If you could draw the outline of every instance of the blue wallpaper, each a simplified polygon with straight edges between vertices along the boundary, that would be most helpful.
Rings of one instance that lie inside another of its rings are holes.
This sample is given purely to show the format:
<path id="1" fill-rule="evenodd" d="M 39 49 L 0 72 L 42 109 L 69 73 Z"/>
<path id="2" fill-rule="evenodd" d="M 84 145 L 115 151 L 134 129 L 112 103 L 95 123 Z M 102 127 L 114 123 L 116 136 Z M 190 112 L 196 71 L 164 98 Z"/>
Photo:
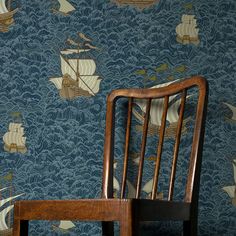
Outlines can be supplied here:
<path id="1" fill-rule="evenodd" d="M 13 16 L 15 22 L 0 22 L 0 162 L 0 188 L 14 186 L 14 194 L 23 194 L 17 199 L 50 199 L 91 198 L 100 196 L 105 118 L 105 104 L 106 96 L 112 89 L 150 86 L 193 75 L 202 75 L 208 79 L 210 88 L 208 113 L 202 171 L 199 210 L 199 235 L 217 235 L 234 236 L 236 231 L 235 180 L 232 161 L 236 158 L 236 141 L 235 92 L 236 47 L 235 43 L 236 29 L 236 0 L 201 0 L 195 1 L 159 0 L 153 5 L 144 9 L 131 5 L 116 4 L 122 1 L 96 0 L 74 0 L 64 1 L 66 9 L 75 8 L 70 12 L 60 13 L 59 0 L 49 1 L 38 1 L 14 0 L 11 9 L 20 8 Z M 92 50 L 84 53 L 85 57 L 96 61 L 96 71 L 93 73 L 102 79 L 96 92 L 90 96 L 75 96 L 70 99 L 63 99 L 58 89 L 49 79 L 63 76 L 60 55 L 62 50 L 72 48 L 79 39 L 79 46 Z M 58 228 L 58 222 L 36 222 L 31 224 L 31 235 L 69 235 L 73 236 L 98 235 L 101 231 L 99 223 L 91 224 L 74 222 L 76 227 L 63 231 Z M 176 27 L 181 23 L 182 15 L 194 15 L 199 33 L 193 33 L 197 40 L 190 40 L 181 41 L 176 39 Z M 178 223 L 157 223 L 153 225 L 144 224 L 145 235 L 174 235 L 180 235 L 181 228 Z M 18 123 L 20 127 L 11 127 L 13 131 L 20 130 L 21 147 L 6 146 L 10 123 Z M 1 194 L 6 197 L 8 193 L 2 189 Z M 231 186 L 227 191 L 222 188 L 227 186 Z"/>

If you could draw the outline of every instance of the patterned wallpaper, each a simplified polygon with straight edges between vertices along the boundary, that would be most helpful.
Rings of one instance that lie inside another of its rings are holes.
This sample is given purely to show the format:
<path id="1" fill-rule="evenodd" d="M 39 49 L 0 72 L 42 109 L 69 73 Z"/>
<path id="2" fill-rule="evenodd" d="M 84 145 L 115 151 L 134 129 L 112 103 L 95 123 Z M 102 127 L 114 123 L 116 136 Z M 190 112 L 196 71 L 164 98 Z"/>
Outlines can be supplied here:
<path id="1" fill-rule="evenodd" d="M 5 199 L 10 195 L 12 199 L 50 199 L 91 198 L 100 196 L 105 118 L 105 105 L 106 95 L 115 88 L 149 87 L 193 75 L 202 75 L 208 79 L 210 87 L 208 115 L 206 129 L 206 137 L 202 169 L 199 211 L 199 235 L 219 235 L 234 236 L 236 231 L 236 138 L 235 64 L 236 58 L 236 4 L 235 0 L 182 1 L 174 0 L 147 1 L 105 0 L 72 0 L 32 1 L 20 0 L 10 1 L 0 0 L 0 180 L 0 198 Z M 35 222 L 31 224 L 31 235 L 69 235 L 73 236 L 97 235 L 101 232 L 100 223 L 93 223 L 63 222 Z M 181 235 L 181 224 L 168 222 L 143 225 L 144 235 L 176 235 Z M 10 232 L 12 209 L 11 201 L 0 209 L 0 232 Z M 9 210 L 8 216 L 3 214 Z"/>

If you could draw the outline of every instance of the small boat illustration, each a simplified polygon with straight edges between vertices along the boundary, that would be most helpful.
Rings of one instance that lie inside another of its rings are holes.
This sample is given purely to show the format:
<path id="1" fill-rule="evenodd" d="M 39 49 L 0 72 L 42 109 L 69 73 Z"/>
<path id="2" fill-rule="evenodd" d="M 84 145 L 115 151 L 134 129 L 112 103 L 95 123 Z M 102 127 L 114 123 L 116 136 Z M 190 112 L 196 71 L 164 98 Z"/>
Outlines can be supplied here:
<path id="1" fill-rule="evenodd" d="M 175 135 L 176 130 L 179 117 L 178 110 L 181 102 L 181 98 L 176 100 L 177 95 L 174 95 L 169 97 L 169 105 L 167 113 L 167 120 L 169 124 L 166 128 L 166 137 L 174 137 Z M 161 125 L 162 115 L 164 107 L 164 98 L 156 100 L 153 100 L 151 105 L 150 114 L 149 134 L 153 134 L 157 133 L 158 130 L 158 133 Z M 142 113 L 138 112 L 135 108 L 133 111 L 133 113 L 138 120 L 143 124 L 144 122 L 144 115 L 146 111 L 146 102 L 143 100 L 136 100 L 135 102 L 138 106 L 141 109 Z M 182 133 L 188 132 L 187 131 L 186 124 L 190 119 L 190 117 L 188 117 L 184 119 L 182 129 Z M 177 81 L 176 79 L 175 81 L 173 81 L 161 84 L 151 87 L 152 88 L 159 88 L 168 85 Z M 142 131 L 143 127 L 138 125 L 136 128 L 137 131 Z M 189 97 L 191 96 L 187 96 L 187 98 Z"/>
<path id="2" fill-rule="evenodd" d="M 62 76 L 60 77 L 54 77 L 49 79 L 56 87 L 59 91 L 60 97 L 67 99 L 73 99 L 82 96 L 88 97 L 96 95 L 99 91 L 100 84 L 101 80 L 98 75 L 95 74 L 96 70 L 96 64 L 94 59 L 89 58 L 82 55 L 93 49 L 89 48 L 86 48 L 87 43 L 86 41 L 81 47 L 86 47 L 81 49 L 80 43 L 76 43 L 72 40 L 68 40 L 69 43 L 73 45 L 77 45 L 76 49 L 73 48 L 60 51 L 61 68 Z M 71 54 L 74 56 L 70 59 Z"/>
<path id="3" fill-rule="evenodd" d="M 10 195 L 8 198 L 4 198 L 0 199 L 0 207 L 3 207 L 1 211 L 0 212 L 0 236 L 12 236 L 12 226 L 10 226 L 11 217 L 10 214 L 11 210 L 13 210 L 14 206 L 13 202 L 11 201 L 19 197 L 24 194 L 20 194 L 13 196 L 11 196 L 12 190 L 13 189 L 9 187 L 5 187 L 5 188 L 0 189 L 0 192 L 2 192 L 8 189 L 10 189 Z M 9 205 L 7 206 L 3 206 L 7 203 L 9 203 Z M 6 222 L 7 214 L 8 216 L 8 222 Z"/>
<path id="4" fill-rule="evenodd" d="M 232 113 L 231 117 L 226 117 L 226 119 L 232 121 L 236 122 L 236 107 L 228 103 L 224 102 L 223 104 L 224 104 L 230 109 Z"/>
<path id="5" fill-rule="evenodd" d="M 66 0 L 58 0 L 58 1 L 60 5 L 58 10 L 54 8 L 51 10 L 55 13 L 61 13 L 65 15 L 67 15 L 71 12 L 75 10 L 74 6 Z"/>
<path id="6" fill-rule="evenodd" d="M 10 0 L 8 1 L 4 0 L 0 0 L 0 32 L 8 32 L 10 26 L 14 24 L 14 17 L 13 19 L 14 14 L 18 11 L 18 8 L 17 8 L 13 10 L 10 9 L 11 3 L 11 1 Z M 7 3 L 7 7 L 6 5 Z"/>
<path id="7" fill-rule="evenodd" d="M 113 1 L 119 5 L 129 5 L 134 6 L 142 10 L 143 9 L 151 6 L 160 1 L 158 0 L 115 0 Z"/>
<path id="8" fill-rule="evenodd" d="M 73 228 L 76 227 L 74 223 L 72 221 L 62 220 L 61 220 L 58 226 L 54 225 L 52 225 L 53 230 L 57 230 L 63 232 L 61 233 L 66 233 Z"/>
<path id="9" fill-rule="evenodd" d="M 233 164 L 234 180 L 235 184 L 231 186 L 226 186 L 222 188 L 229 196 L 231 198 L 232 202 L 233 205 L 236 206 L 236 159 L 233 160 Z"/>
<path id="10" fill-rule="evenodd" d="M 200 41 L 198 36 L 199 30 L 197 27 L 197 22 L 195 18 L 195 15 L 191 15 L 183 14 L 181 19 L 182 21 L 176 28 L 177 37 L 176 38 L 177 42 L 181 43 L 182 44 L 188 44 L 192 43 L 193 44 L 198 45 Z"/>
<path id="11" fill-rule="evenodd" d="M 10 122 L 9 125 L 8 131 L 4 134 L 3 138 L 4 144 L 4 150 L 11 153 L 17 152 L 24 153 L 27 151 L 26 144 L 26 137 L 24 137 L 24 128 L 22 127 L 22 123 Z"/>

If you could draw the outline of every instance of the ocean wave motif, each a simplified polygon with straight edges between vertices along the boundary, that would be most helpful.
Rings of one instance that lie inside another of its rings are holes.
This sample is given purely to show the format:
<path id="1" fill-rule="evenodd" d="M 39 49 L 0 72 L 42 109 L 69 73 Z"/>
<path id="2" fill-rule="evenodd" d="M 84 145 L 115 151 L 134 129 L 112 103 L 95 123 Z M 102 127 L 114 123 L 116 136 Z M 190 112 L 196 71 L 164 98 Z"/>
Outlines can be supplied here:
<path id="1" fill-rule="evenodd" d="M 49 0 L 43 2 L 20 0 L 20 9 L 14 17 L 15 25 L 6 33 L 0 33 L 0 135 L 3 136 L 12 120 L 11 112 L 18 111 L 22 113 L 26 136 L 28 150 L 26 154 L 9 154 L 4 151 L 2 137 L 0 141 L 1 171 L 6 172 L 13 169 L 14 175 L 14 186 L 17 192 L 25 193 L 21 198 L 30 199 L 56 199 L 100 197 L 105 122 L 106 96 L 113 89 L 125 87 L 145 87 L 143 78 L 134 72 L 146 68 L 151 70 L 166 62 L 169 66 L 168 70 L 158 73 L 157 80 L 148 82 L 149 87 L 166 81 L 167 76 L 173 75 L 179 78 L 199 74 L 207 78 L 210 85 L 210 93 L 205 145 L 203 159 L 199 211 L 199 235 L 235 235 L 235 211 L 226 194 L 220 189 L 233 181 L 233 177 L 229 169 L 236 152 L 235 135 L 235 124 L 224 121 L 226 109 L 221 104 L 225 102 L 235 105 L 235 21 L 235 1 L 211 0 L 194 2 L 191 14 L 196 15 L 201 41 L 197 47 L 193 45 L 182 45 L 177 43 L 175 29 L 179 23 L 182 15 L 189 13 L 178 0 L 161 1 L 154 6 L 141 11 L 129 6 L 119 7 L 109 1 L 82 0 L 78 1 L 71 0 L 76 9 L 68 16 L 51 13 L 52 4 Z M 96 60 L 98 74 L 102 77 L 100 92 L 93 98 L 81 98 L 71 101 L 61 100 L 55 88 L 48 80 L 51 76 L 60 76 L 59 51 L 68 46 L 66 42 L 67 38 L 76 38 L 78 32 L 82 32 L 92 38 L 94 43 L 100 50 L 89 55 Z M 143 226 L 144 235 L 154 235 L 157 230 L 163 235 L 172 235 L 181 231 L 180 225 L 167 223 Z M 67 234 L 72 236 L 83 235 L 100 235 L 101 229 L 99 224 L 76 223 L 76 227 Z M 59 235 L 53 231 L 49 222 L 34 222 L 31 227 L 31 235 Z M 122 156 L 123 141 L 121 137 L 122 131 L 118 126 L 117 133 L 118 141 L 116 151 L 116 159 L 120 160 Z M 172 74 L 173 69 L 178 65 L 186 65 L 187 72 Z M 141 136 L 134 136 L 135 145 L 132 151 L 138 151 Z M 178 173 L 178 187 L 186 180 Z M 182 170 L 186 169 L 187 159 L 179 165 Z M 144 182 L 150 181 L 151 176 L 148 172 L 144 177 Z M 168 177 L 168 172 L 163 170 L 162 181 Z M 148 161 L 146 165 L 149 169 L 153 168 L 153 162 Z M 118 124 L 125 124 L 125 119 L 121 118 Z M 168 143 L 165 149 L 172 149 L 172 144 Z M 115 173 L 119 176 L 121 171 L 119 166 Z M 184 139 L 184 145 L 189 146 L 189 142 Z M 154 149 L 147 154 L 153 155 Z M 130 176 L 136 173 L 135 168 Z M 181 197 L 181 191 L 176 197 Z M 170 150 L 167 156 L 171 157 Z M 165 186 L 161 185 L 165 192 Z M 165 164 L 169 163 L 169 158 Z"/>

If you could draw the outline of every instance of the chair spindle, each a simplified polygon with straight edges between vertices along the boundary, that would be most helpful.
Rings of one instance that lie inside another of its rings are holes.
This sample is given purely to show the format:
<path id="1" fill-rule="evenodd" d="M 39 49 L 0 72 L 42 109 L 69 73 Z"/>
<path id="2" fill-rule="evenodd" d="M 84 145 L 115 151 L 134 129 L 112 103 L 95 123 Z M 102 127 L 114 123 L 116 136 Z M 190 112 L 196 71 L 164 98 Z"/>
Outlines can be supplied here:
<path id="1" fill-rule="evenodd" d="M 168 200 L 171 201 L 173 197 L 174 185 L 175 176 L 176 172 L 176 168 L 178 156 L 180 141 L 181 137 L 184 112 L 187 91 L 185 90 L 183 90 L 181 98 L 180 110 L 178 122 L 176 133 L 175 144 L 174 148 L 174 152 L 172 164 L 170 180 L 169 187 L 168 196 Z"/>
<path id="2" fill-rule="evenodd" d="M 126 179 L 127 177 L 128 160 L 129 150 L 130 136 L 131 128 L 132 112 L 132 108 L 133 98 L 129 98 L 128 107 L 128 112 L 127 123 L 126 130 L 125 147 L 125 152 L 124 161 L 123 174 L 122 181 L 121 194 L 121 198 L 122 200 L 125 196 Z"/>
<path id="3" fill-rule="evenodd" d="M 136 194 L 135 198 L 139 198 L 140 196 L 141 187 L 142 179 L 142 173 L 144 160 L 146 144 L 147 138 L 148 128 L 150 113 L 151 103 L 152 99 L 148 99 L 147 102 L 145 117 L 143 129 L 143 133 L 142 140 L 140 156 L 139 165 L 137 181 Z"/>
<path id="4" fill-rule="evenodd" d="M 166 122 L 167 112 L 168 110 L 169 96 L 165 96 L 164 101 L 164 107 L 162 117 L 160 130 L 159 139 L 157 150 L 157 156 L 155 169 L 153 183 L 151 197 L 152 200 L 156 199 L 157 186 L 159 173 L 160 168 L 160 164 L 161 160 L 162 150 L 164 139 L 165 130 Z"/>

